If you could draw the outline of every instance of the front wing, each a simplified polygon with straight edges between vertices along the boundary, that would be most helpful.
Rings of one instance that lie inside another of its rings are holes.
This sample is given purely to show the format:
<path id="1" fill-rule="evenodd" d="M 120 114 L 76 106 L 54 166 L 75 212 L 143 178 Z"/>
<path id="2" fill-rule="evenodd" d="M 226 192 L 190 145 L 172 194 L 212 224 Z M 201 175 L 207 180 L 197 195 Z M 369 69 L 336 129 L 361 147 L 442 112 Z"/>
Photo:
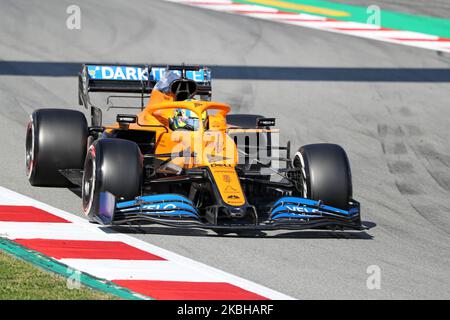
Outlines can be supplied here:
<path id="1" fill-rule="evenodd" d="M 344 210 L 325 205 L 320 201 L 297 197 L 283 197 L 276 201 L 270 209 L 265 220 L 252 224 L 245 223 L 221 224 L 206 223 L 202 218 L 199 211 L 190 200 L 183 196 L 176 194 L 167 194 L 140 196 L 134 200 L 118 202 L 111 193 L 103 192 L 100 196 L 100 209 L 95 220 L 105 225 L 114 225 L 156 223 L 169 226 L 177 227 L 211 229 L 218 230 L 222 229 L 235 230 L 272 230 L 281 229 L 292 230 L 309 229 L 323 227 L 342 229 L 362 230 L 360 215 L 360 204 L 354 200 L 349 203 L 349 210 Z"/>

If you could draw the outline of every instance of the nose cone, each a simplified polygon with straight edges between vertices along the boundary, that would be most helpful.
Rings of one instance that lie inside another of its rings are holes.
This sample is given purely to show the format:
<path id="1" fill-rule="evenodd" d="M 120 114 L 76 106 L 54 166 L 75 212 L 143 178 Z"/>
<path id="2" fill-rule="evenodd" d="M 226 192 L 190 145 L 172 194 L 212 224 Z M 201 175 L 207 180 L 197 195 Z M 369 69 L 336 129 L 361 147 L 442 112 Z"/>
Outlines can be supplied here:
<path id="1" fill-rule="evenodd" d="M 242 206 L 247 203 L 238 177 L 234 167 L 228 164 L 212 164 L 210 168 L 215 183 L 222 199 L 224 203 L 232 207 L 238 207 Z"/>

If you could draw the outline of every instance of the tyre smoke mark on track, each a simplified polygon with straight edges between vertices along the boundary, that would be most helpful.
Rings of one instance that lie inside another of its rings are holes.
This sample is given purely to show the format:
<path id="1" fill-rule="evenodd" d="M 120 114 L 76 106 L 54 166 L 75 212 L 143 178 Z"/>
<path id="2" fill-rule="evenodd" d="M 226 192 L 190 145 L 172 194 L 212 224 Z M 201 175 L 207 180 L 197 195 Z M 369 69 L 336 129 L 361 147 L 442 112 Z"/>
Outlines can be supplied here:
<path id="1" fill-rule="evenodd" d="M 450 164 L 450 155 L 444 154 L 437 151 L 433 145 L 428 143 L 426 144 L 420 144 L 416 145 L 417 150 L 419 155 L 423 157 L 430 165 L 427 169 L 427 171 L 430 176 L 444 191 L 449 192 L 450 190 L 450 170 L 449 172 Z"/>
<path id="2" fill-rule="evenodd" d="M 407 182 L 402 182 L 396 181 L 396 184 L 397 188 L 402 195 L 416 195 L 421 194 L 423 193 L 423 189 L 422 191 L 419 186 L 418 187 L 415 183 Z"/>
<path id="3" fill-rule="evenodd" d="M 410 162 L 406 161 L 398 160 L 400 161 L 396 161 L 388 162 L 389 171 L 394 174 L 409 174 L 414 173 L 414 168 L 412 164 Z"/>
<path id="4" fill-rule="evenodd" d="M 403 195 L 416 195 L 424 193 L 421 188 L 410 176 L 414 171 L 414 165 L 410 162 L 407 145 L 405 143 L 405 131 L 398 125 L 378 124 L 378 133 L 380 137 L 382 150 L 386 158 L 386 162 L 390 173 L 396 175 L 396 180 L 395 184 L 399 192 Z"/>
<path id="5" fill-rule="evenodd" d="M 450 191 L 450 177 L 448 173 L 448 171 L 432 171 L 430 170 L 428 171 L 431 176 L 436 182 L 440 187 L 447 191 Z"/>
<path id="6" fill-rule="evenodd" d="M 431 189 L 429 185 L 437 184 L 445 192 L 450 191 L 450 176 L 445 168 L 449 169 L 446 160 L 450 162 L 450 157 L 437 151 L 432 144 L 420 142 L 424 133 L 420 128 L 414 125 L 408 124 L 397 124 L 393 122 L 389 124 L 378 124 L 378 133 L 383 151 L 389 171 L 395 178 L 395 184 L 398 190 L 405 198 L 416 212 L 424 219 L 436 228 L 448 234 L 446 218 L 443 215 L 447 210 L 427 197 Z M 400 114 L 404 113 L 405 108 L 398 110 Z M 412 113 L 408 112 L 407 118 L 413 117 Z M 423 179 L 428 174 L 431 179 Z M 388 108 L 389 114 L 393 112 Z"/>
<path id="7" fill-rule="evenodd" d="M 404 126 L 408 135 L 412 137 L 416 137 L 423 136 L 423 131 L 418 126 L 410 124 L 407 124 Z"/>
<path id="8" fill-rule="evenodd" d="M 388 154 L 392 154 L 396 155 L 407 154 L 407 149 L 406 145 L 402 142 L 382 142 L 382 147 L 383 153 Z"/>

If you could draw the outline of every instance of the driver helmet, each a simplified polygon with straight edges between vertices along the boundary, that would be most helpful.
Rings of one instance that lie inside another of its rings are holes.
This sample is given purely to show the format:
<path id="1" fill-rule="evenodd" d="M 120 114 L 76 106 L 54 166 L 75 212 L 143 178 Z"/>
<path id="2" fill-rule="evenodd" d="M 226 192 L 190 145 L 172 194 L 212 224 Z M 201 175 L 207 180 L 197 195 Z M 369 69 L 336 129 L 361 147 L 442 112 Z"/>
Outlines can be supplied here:
<path id="1" fill-rule="evenodd" d="M 155 84 L 154 89 L 155 89 L 164 93 L 165 94 L 169 94 L 170 89 L 170 85 L 176 80 L 180 79 L 181 75 L 178 73 L 174 71 L 168 71 L 164 73 L 163 74 L 159 81 Z"/>
<path id="2" fill-rule="evenodd" d="M 199 126 L 199 121 L 198 117 L 196 113 L 190 110 L 186 109 L 175 109 L 173 117 L 171 119 L 171 126 L 173 130 L 183 129 L 187 130 L 194 131 L 198 130 Z M 204 124 L 207 117 L 207 113 L 205 110 L 202 114 L 202 120 Z"/>

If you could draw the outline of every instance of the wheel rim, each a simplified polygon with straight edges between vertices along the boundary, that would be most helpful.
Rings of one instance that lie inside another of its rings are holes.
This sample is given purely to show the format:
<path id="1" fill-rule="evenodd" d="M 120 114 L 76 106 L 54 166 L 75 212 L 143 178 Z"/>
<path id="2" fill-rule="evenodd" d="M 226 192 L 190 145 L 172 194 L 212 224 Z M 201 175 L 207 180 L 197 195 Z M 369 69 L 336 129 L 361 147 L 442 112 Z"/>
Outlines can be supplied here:
<path id="1" fill-rule="evenodd" d="M 301 180 L 302 186 L 302 197 L 304 198 L 308 198 L 308 189 L 306 175 L 305 163 L 302 154 L 299 152 L 298 151 L 295 155 L 292 163 L 294 167 L 299 168 L 301 169 L 302 177 L 302 182 Z"/>
<path id="2" fill-rule="evenodd" d="M 95 187 L 96 170 L 95 161 L 91 156 L 85 167 L 82 182 L 82 199 L 84 214 L 88 215 L 91 209 L 94 197 Z"/>
<path id="3" fill-rule="evenodd" d="M 25 163 L 26 167 L 26 174 L 28 179 L 30 178 L 33 172 L 34 166 L 34 126 L 32 120 L 31 120 L 28 125 L 27 127 L 26 142 Z"/>

